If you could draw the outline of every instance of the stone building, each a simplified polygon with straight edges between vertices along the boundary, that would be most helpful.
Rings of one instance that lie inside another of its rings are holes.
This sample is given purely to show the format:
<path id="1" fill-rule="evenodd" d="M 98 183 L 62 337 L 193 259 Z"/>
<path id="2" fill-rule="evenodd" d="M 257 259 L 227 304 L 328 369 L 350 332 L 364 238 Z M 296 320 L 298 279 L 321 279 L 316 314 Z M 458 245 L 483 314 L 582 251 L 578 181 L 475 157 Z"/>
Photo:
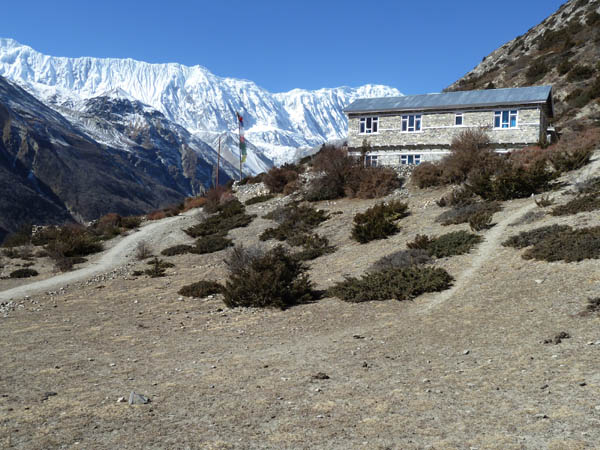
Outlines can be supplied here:
<path id="1" fill-rule="evenodd" d="M 509 151 L 530 145 L 547 142 L 549 138 L 549 127 L 554 111 L 551 86 L 465 91 L 383 98 L 358 99 L 343 110 L 348 117 L 348 146 L 350 154 L 360 155 L 366 143 L 370 148 L 365 157 L 366 165 L 414 165 L 424 161 L 436 160 L 448 153 L 453 138 L 463 130 L 477 128 L 487 132 L 496 151 Z"/>

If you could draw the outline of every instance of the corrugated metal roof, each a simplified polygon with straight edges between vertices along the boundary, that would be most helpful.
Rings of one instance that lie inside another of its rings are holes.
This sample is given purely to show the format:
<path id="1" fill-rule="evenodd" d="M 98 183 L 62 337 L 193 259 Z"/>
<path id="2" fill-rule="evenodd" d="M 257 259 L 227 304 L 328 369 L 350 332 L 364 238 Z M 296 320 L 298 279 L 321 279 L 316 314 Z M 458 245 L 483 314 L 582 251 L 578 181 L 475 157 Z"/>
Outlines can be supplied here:
<path id="1" fill-rule="evenodd" d="M 396 97 L 370 98 L 357 99 L 343 110 L 347 113 L 395 111 L 413 111 L 447 109 L 457 109 L 469 107 L 499 106 L 517 104 L 542 104 L 550 100 L 552 86 L 535 86 L 531 87 L 494 89 L 450 92 Z M 551 100 L 548 107 L 552 108 Z"/>

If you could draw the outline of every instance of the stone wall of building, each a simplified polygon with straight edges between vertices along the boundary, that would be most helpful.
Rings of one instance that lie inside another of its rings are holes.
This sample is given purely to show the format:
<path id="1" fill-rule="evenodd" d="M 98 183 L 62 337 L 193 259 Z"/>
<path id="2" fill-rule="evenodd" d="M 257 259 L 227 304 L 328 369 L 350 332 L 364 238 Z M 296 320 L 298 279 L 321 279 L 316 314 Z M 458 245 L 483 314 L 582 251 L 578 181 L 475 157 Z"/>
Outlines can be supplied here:
<path id="1" fill-rule="evenodd" d="M 538 108 L 516 108 L 518 111 L 517 128 L 494 129 L 494 110 L 485 110 L 463 111 L 463 126 L 455 126 L 455 112 L 421 113 L 421 131 L 415 132 L 402 132 L 402 114 L 392 113 L 370 115 L 378 117 L 378 132 L 369 134 L 359 134 L 359 120 L 366 115 L 350 115 L 349 120 L 348 147 L 353 148 L 360 148 L 365 138 L 375 151 L 378 147 L 392 150 L 396 147 L 399 151 L 405 146 L 422 149 L 419 153 L 447 148 L 451 143 L 453 138 L 462 131 L 469 128 L 484 128 L 488 133 L 492 142 L 507 149 L 514 144 L 515 148 L 539 142 L 546 130 L 541 128 L 545 122 L 542 111 Z"/>

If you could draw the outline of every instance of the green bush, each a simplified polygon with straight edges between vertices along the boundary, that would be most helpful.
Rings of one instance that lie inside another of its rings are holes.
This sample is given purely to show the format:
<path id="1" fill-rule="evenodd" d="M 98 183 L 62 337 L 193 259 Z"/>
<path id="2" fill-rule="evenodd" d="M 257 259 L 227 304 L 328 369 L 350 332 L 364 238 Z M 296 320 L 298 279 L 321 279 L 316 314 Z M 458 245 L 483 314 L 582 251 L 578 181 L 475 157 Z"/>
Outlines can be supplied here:
<path id="1" fill-rule="evenodd" d="M 153 278 L 161 277 L 165 276 L 165 269 L 167 268 L 174 267 L 174 265 L 161 259 L 155 257 L 155 258 L 147 263 L 152 266 L 152 267 L 143 271 L 143 273 Z"/>
<path id="2" fill-rule="evenodd" d="M 592 67 L 584 65 L 576 65 L 569 71 L 569 75 L 567 77 L 567 81 L 572 82 L 582 81 L 586 80 L 590 78 L 595 74 L 595 70 Z"/>
<path id="3" fill-rule="evenodd" d="M 279 222 L 279 226 L 272 228 L 268 228 L 259 236 L 260 240 L 265 241 L 271 239 L 282 241 L 295 237 L 299 235 L 309 233 L 329 218 L 326 212 L 322 210 L 318 210 L 310 206 L 296 203 L 291 203 L 282 207 L 276 209 L 263 217 Z"/>
<path id="4" fill-rule="evenodd" d="M 220 235 L 208 235 L 210 236 L 205 236 L 198 239 L 193 247 L 189 251 L 190 253 L 199 254 L 206 254 L 211 253 L 222 250 L 233 245 L 231 240 Z"/>
<path id="5" fill-rule="evenodd" d="M 556 171 L 561 172 L 576 170 L 588 164 L 590 161 L 594 151 L 594 148 L 577 148 L 568 150 L 567 149 L 554 151 L 549 152 L 549 160 Z"/>
<path id="6" fill-rule="evenodd" d="M 366 243 L 373 240 L 386 238 L 398 232 L 399 228 L 394 222 L 408 215 L 408 205 L 400 201 L 392 201 L 387 204 L 380 203 L 368 209 L 363 213 L 356 214 L 354 218 L 354 225 L 352 231 L 352 238 L 361 243 Z"/>
<path id="7" fill-rule="evenodd" d="M 265 202 L 275 197 L 273 194 L 266 194 L 262 195 L 259 195 L 249 199 L 245 201 L 245 205 L 247 206 L 259 203 Z"/>
<path id="8" fill-rule="evenodd" d="M 176 245 L 165 249 L 161 251 L 161 255 L 166 256 L 172 256 L 179 255 L 187 253 L 189 253 L 192 248 L 192 246 L 188 245 L 180 244 L 182 245 Z"/>
<path id="9" fill-rule="evenodd" d="M 455 224 L 468 223 L 477 219 L 481 220 L 481 216 L 483 215 L 491 217 L 491 216 L 502 209 L 498 202 L 478 202 L 455 207 L 449 210 L 444 212 L 434 220 L 445 226 Z"/>
<path id="10" fill-rule="evenodd" d="M 213 281 L 207 281 L 203 280 L 198 282 L 188 285 L 182 287 L 178 292 L 181 295 L 189 297 L 202 298 L 209 297 L 207 296 L 217 294 L 222 292 L 224 288 L 221 284 Z"/>
<path id="11" fill-rule="evenodd" d="M 544 59 L 546 58 L 542 57 L 531 63 L 528 69 L 525 73 L 526 78 L 529 84 L 534 83 L 544 77 L 544 75 L 550 70 Z"/>
<path id="12" fill-rule="evenodd" d="M 578 194 L 587 194 L 600 193 L 600 176 L 588 178 L 582 181 L 575 183 L 575 188 Z"/>
<path id="13" fill-rule="evenodd" d="M 46 241 L 45 249 L 52 258 L 67 257 L 76 257 L 85 256 L 102 251 L 103 246 L 98 237 L 83 227 L 72 225 L 67 225 L 62 227 L 50 227 L 35 235 L 32 240 L 34 244 L 39 245 L 37 242 Z"/>
<path id="14" fill-rule="evenodd" d="M 243 213 L 231 216 L 226 216 L 219 214 L 212 216 L 210 216 L 200 223 L 184 230 L 185 233 L 194 238 L 212 235 L 225 235 L 229 230 L 248 226 L 256 216 Z"/>
<path id="15" fill-rule="evenodd" d="M 226 261 L 229 269 L 229 277 L 224 290 L 224 303 L 229 307 L 270 307 L 283 309 L 313 300 L 314 296 L 311 284 L 305 272 L 306 268 L 303 263 L 292 257 L 284 247 L 278 246 L 267 252 L 249 251 L 240 247 L 235 247 Z"/>
<path id="16" fill-rule="evenodd" d="M 23 269 L 18 269 L 10 273 L 9 276 L 11 278 L 26 278 L 36 276 L 39 274 L 36 270 L 28 268 L 21 268 Z"/>
<path id="17" fill-rule="evenodd" d="M 468 253 L 475 245 L 479 244 L 483 239 L 479 236 L 462 230 L 445 234 L 438 237 L 431 238 L 424 235 L 416 235 L 414 242 L 408 242 L 407 247 L 411 249 L 421 249 L 426 251 L 430 256 L 434 256 L 438 258 L 453 256 Z"/>
<path id="18" fill-rule="evenodd" d="M 17 231 L 6 236 L 2 244 L 3 247 L 9 248 L 27 245 L 31 243 L 32 233 L 32 226 L 28 224 L 20 227 Z"/>
<path id="19" fill-rule="evenodd" d="M 571 230 L 571 227 L 565 225 L 561 225 L 553 224 L 555 225 L 546 226 L 531 230 L 522 232 L 517 235 L 511 237 L 502 243 L 503 246 L 516 248 L 519 249 L 534 245 L 540 242 L 549 236 L 560 234 L 560 233 Z"/>
<path id="20" fill-rule="evenodd" d="M 426 292 L 438 292 L 447 289 L 451 286 L 453 279 L 444 269 L 431 267 L 412 266 L 404 268 L 390 269 L 366 274 L 359 278 L 347 278 L 328 289 L 328 295 L 337 297 L 348 302 L 362 302 L 366 301 L 396 299 L 400 301 L 412 299 Z"/>
<path id="21" fill-rule="evenodd" d="M 299 234 L 294 236 L 290 239 L 288 239 L 288 243 L 293 246 L 303 247 L 303 250 L 295 253 L 292 256 L 302 261 L 306 261 L 315 259 L 326 254 L 332 253 L 336 250 L 335 246 L 329 245 L 329 240 L 325 237 L 320 236 L 317 234 L 310 234 Z"/>
<path id="22" fill-rule="evenodd" d="M 552 215 L 557 216 L 576 214 L 580 212 L 587 212 L 600 209 L 600 193 L 594 193 L 592 194 L 588 194 L 577 196 L 565 204 L 556 206 L 551 212 Z"/>
<path id="23" fill-rule="evenodd" d="M 586 259 L 596 259 L 600 258 L 600 227 L 591 227 L 593 228 L 571 229 L 556 233 L 551 234 L 535 244 L 521 256 L 525 259 L 533 259 L 549 261 L 561 261 L 569 262 L 580 261 Z"/>
<path id="24" fill-rule="evenodd" d="M 468 222 L 469 226 L 472 231 L 480 231 L 491 228 L 493 225 L 492 223 L 493 213 L 486 211 L 480 211 L 470 216 Z"/>
<path id="25" fill-rule="evenodd" d="M 430 255 L 424 249 L 408 249 L 406 250 L 400 250 L 379 259 L 369 268 L 369 272 L 377 272 L 392 269 L 399 269 L 417 265 L 424 265 L 432 262 Z"/>

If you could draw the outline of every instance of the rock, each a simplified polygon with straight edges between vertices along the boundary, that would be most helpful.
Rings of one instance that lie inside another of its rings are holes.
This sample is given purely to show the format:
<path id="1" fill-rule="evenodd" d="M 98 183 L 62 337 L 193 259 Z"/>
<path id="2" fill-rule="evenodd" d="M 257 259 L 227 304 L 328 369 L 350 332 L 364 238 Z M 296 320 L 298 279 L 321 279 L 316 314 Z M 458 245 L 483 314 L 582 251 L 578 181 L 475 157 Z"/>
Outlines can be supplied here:
<path id="1" fill-rule="evenodd" d="M 126 402 L 125 397 L 120 397 L 117 399 L 117 403 L 124 403 Z"/>
<path id="2" fill-rule="evenodd" d="M 116 363 L 110 363 L 109 366 L 111 367 L 115 367 L 116 365 Z"/>
<path id="3" fill-rule="evenodd" d="M 581 382 L 580 381 L 579 386 L 583 386 L 582 387 L 587 385 L 587 383 L 585 382 Z"/>
<path id="4" fill-rule="evenodd" d="M 147 404 L 151 402 L 151 399 L 141 394 L 136 393 L 133 391 L 131 391 L 128 402 L 130 405 L 141 404 Z"/>
<path id="5" fill-rule="evenodd" d="M 42 402 L 48 400 L 49 397 L 56 396 L 57 394 L 56 392 L 48 391 L 50 392 L 45 392 L 41 399 Z"/>
<path id="6" fill-rule="evenodd" d="M 319 372 L 311 377 L 314 379 L 325 380 L 330 379 L 330 377 L 326 374 L 323 372 Z"/>
<path id="7" fill-rule="evenodd" d="M 429 383 L 430 381 L 430 379 L 426 378 L 425 377 L 422 381 L 422 383 Z"/>
<path id="8" fill-rule="evenodd" d="M 561 343 L 563 339 L 567 339 L 570 338 L 570 334 L 564 331 L 562 331 L 555 335 L 553 342 L 556 345 Z"/>
<path id="9" fill-rule="evenodd" d="M 470 350 L 464 350 L 463 353 L 463 355 L 467 355 L 470 354 Z"/>
<path id="10" fill-rule="evenodd" d="M 353 337 L 355 339 L 365 339 L 365 337 L 358 334 L 354 334 Z"/>

